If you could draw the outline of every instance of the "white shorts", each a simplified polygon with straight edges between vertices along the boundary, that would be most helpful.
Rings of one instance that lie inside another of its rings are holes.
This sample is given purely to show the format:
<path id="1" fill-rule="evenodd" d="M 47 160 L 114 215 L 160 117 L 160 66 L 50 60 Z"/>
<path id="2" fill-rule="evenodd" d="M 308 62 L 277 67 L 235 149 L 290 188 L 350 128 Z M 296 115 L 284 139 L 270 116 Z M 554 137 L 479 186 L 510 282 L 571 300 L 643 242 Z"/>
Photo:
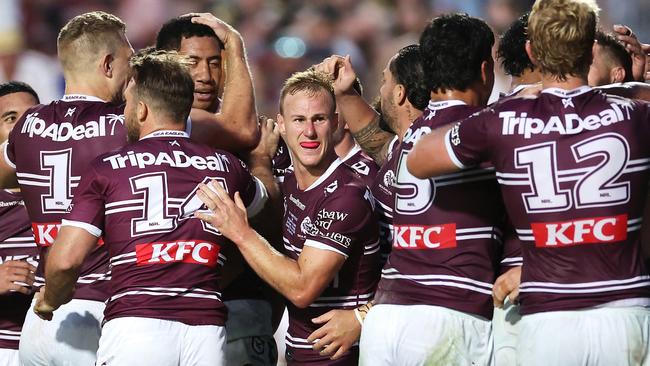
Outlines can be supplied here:
<path id="1" fill-rule="evenodd" d="M 56 310 L 51 321 L 42 320 L 33 312 L 34 300 L 28 312 L 22 329 L 19 347 L 20 360 L 26 366 L 93 366 L 95 363 L 101 330 L 105 305 L 103 302 L 87 300 L 74 299 Z"/>
<path id="2" fill-rule="evenodd" d="M 224 349 L 226 341 L 226 332 L 224 326 L 205 325 L 193 326 L 179 322 L 149 318 L 129 317 L 123 317 L 110 320 L 104 324 L 97 354 L 97 366 L 226 366 L 225 360 Z"/>
<path id="3" fill-rule="evenodd" d="M 502 309 L 495 308 L 492 321 L 492 330 L 494 345 L 494 366 L 513 366 L 517 365 L 516 355 L 519 330 L 519 322 L 521 319 L 519 312 L 519 306 L 512 303 L 507 298 Z"/>
<path id="4" fill-rule="evenodd" d="M 642 307 L 627 307 L 623 308 L 603 308 L 574 311 L 558 311 L 525 315 L 520 322 L 520 333 L 517 357 L 520 365 L 533 366 L 537 365 L 552 366 L 579 366 L 583 365 L 600 366 L 650 365 L 650 310 Z"/>
<path id="5" fill-rule="evenodd" d="M 0 366 L 21 366 L 19 355 L 19 351 L 15 349 L 10 349 L 0 348 Z"/>
<path id="6" fill-rule="evenodd" d="M 403 366 L 430 365 L 471 365 L 480 366 L 491 365 L 493 347 L 490 321 L 479 317 L 437 306 L 419 305 L 375 305 L 364 320 L 360 343 L 360 365 L 374 366 L 387 365 Z"/>

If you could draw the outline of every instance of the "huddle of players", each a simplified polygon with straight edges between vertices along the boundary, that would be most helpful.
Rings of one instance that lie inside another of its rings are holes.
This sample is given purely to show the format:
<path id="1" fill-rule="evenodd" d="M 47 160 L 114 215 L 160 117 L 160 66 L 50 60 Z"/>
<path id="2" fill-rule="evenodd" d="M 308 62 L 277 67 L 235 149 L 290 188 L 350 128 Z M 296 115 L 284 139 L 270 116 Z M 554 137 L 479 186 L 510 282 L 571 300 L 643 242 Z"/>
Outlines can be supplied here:
<path id="1" fill-rule="evenodd" d="M 272 364 L 268 327 L 256 328 L 261 338 L 246 335 L 246 301 L 253 299 L 251 317 L 272 313 L 251 292 L 234 301 L 239 339 L 226 338 L 223 286 L 243 270 L 240 255 L 257 275 L 288 300 L 290 325 L 286 339 L 288 364 L 492 364 L 495 356 L 491 319 L 494 305 L 517 287 L 521 273 L 521 320 L 517 359 L 520 364 L 646 364 L 650 321 L 648 314 L 650 282 L 639 240 L 647 184 L 648 154 L 642 143 L 650 112 L 645 103 L 608 95 L 586 87 L 597 22 L 597 9 L 591 1 L 542 0 L 535 3 L 528 23 L 528 52 L 545 88 L 537 97 L 506 98 L 484 110 L 493 85 L 492 33 L 483 21 L 464 15 L 446 15 L 429 22 L 418 46 L 405 47 L 391 59 L 383 73 L 380 116 L 353 87 L 356 77 L 349 58 L 331 56 L 313 70 L 294 74 L 283 87 L 276 129 L 270 121 L 262 121 L 260 143 L 247 157 L 248 167 L 232 154 L 199 143 L 241 151 L 257 143 L 256 118 L 250 82 L 240 36 L 226 24 L 206 14 L 190 19 L 211 28 L 224 49 L 226 70 L 223 102 L 218 113 L 217 83 L 201 84 L 197 72 L 220 72 L 219 59 L 184 58 L 164 51 L 145 50 L 132 57 L 121 21 L 107 14 L 91 13 L 73 19 L 59 36 L 59 52 L 67 83 L 66 96 L 59 102 L 30 109 L 11 133 L 1 167 L 3 187 L 15 176 L 20 184 L 41 256 L 35 282 L 48 281 L 35 298 L 34 311 L 48 323 L 28 313 L 21 336 L 20 357 L 24 364 L 93 364 L 107 365 L 140 364 L 165 365 Z M 335 150 L 343 126 L 381 167 L 374 182 L 364 183 L 372 162 L 344 163 Z M 281 193 L 271 173 L 278 131 L 291 154 L 292 172 L 284 176 Z M 265 221 L 274 221 L 283 205 L 281 239 L 266 233 Z M 106 103 L 123 93 L 126 106 Z M 194 49 L 183 49 L 185 37 L 173 48 L 190 55 Z M 109 29 L 87 28 L 108 22 Z M 243 83 L 232 75 L 239 72 L 247 79 Z M 450 129 L 444 126 L 471 117 Z"/>

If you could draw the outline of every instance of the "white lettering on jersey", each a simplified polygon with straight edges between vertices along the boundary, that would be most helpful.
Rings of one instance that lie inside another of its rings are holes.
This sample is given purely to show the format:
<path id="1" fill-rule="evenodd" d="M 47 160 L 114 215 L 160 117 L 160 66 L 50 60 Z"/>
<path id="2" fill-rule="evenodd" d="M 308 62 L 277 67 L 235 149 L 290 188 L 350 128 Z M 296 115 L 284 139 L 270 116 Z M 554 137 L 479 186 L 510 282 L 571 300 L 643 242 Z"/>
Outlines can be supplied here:
<path id="1" fill-rule="evenodd" d="M 535 241 L 536 247 L 563 247 L 583 244 L 608 243 L 621 241 L 627 239 L 627 214 L 608 217 L 599 217 L 578 219 L 569 221 L 560 222 L 530 223 Z"/>
<path id="2" fill-rule="evenodd" d="M 203 157 L 201 156 L 190 156 L 181 151 L 173 151 L 171 156 L 165 152 L 159 152 L 156 154 L 145 152 L 136 153 L 130 150 L 125 154 L 115 154 L 104 158 L 103 161 L 111 163 L 112 169 L 117 169 L 129 167 L 137 167 L 142 169 L 148 166 L 158 166 L 167 165 L 173 167 L 185 168 L 191 166 L 199 170 L 207 170 L 228 172 L 231 163 L 226 155 L 216 153 L 213 155 Z"/>
<path id="3" fill-rule="evenodd" d="M 603 126 L 607 126 L 630 119 L 630 109 L 628 105 L 620 105 L 617 103 L 610 103 L 611 108 L 602 110 L 600 113 L 589 115 L 583 118 L 574 113 L 568 113 L 562 116 L 552 116 L 545 121 L 539 118 L 529 118 L 526 112 L 521 112 L 517 117 L 517 113 L 513 111 L 500 112 L 499 117 L 502 121 L 502 135 L 523 135 L 525 139 L 530 139 L 533 135 L 542 134 L 547 134 L 554 132 L 564 135 L 576 134 L 586 130 L 595 130 Z M 623 109 L 626 109 L 626 115 L 624 115 Z"/>
<path id="4" fill-rule="evenodd" d="M 211 267 L 216 267 L 220 248 L 217 244 L 208 242 L 192 241 L 175 241 L 173 242 L 164 242 L 140 244 L 136 245 L 137 265 L 172 263 L 177 262 L 201 264 Z"/>
<path id="5" fill-rule="evenodd" d="M 24 125 L 22 126 L 21 133 L 28 134 L 30 138 L 38 136 L 60 142 L 67 141 L 71 139 L 75 141 L 105 136 L 114 135 L 114 127 L 117 122 L 124 123 L 124 119 L 123 115 L 110 114 L 106 116 L 100 116 L 98 121 L 91 121 L 75 126 L 71 123 L 67 122 L 47 124 L 43 119 L 38 118 L 39 113 L 35 112 L 27 115 Z M 107 125 L 111 126 L 110 131 L 107 131 Z"/>

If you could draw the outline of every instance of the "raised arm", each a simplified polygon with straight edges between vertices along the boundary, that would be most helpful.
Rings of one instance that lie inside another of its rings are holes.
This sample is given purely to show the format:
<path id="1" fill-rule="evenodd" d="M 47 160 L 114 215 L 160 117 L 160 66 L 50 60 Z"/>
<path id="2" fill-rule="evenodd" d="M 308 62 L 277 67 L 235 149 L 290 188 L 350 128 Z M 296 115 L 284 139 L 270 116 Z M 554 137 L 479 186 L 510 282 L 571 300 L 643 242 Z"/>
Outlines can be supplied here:
<path id="1" fill-rule="evenodd" d="M 331 251 L 305 246 L 297 261 L 285 256 L 277 251 L 261 236 L 249 226 L 244 205 L 237 192 L 234 202 L 220 185 L 210 183 L 212 188 L 201 184 L 198 196 L 214 214 L 212 215 L 197 213 L 197 217 L 213 225 L 224 235 L 237 245 L 243 256 L 255 272 L 275 289 L 298 307 L 304 308 L 310 305 L 322 292 L 333 279 L 345 260 L 344 256 Z"/>
<path id="2" fill-rule="evenodd" d="M 259 139 L 259 133 L 253 83 L 247 59 L 243 40 L 238 31 L 228 24 L 208 13 L 202 13 L 192 19 L 193 23 L 202 24 L 211 27 L 224 45 L 224 71 L 225 77 L 223 98 L 219 112 L 213 113 L 197 109 L 191 110 L 192 128 L 191 137 L 195 140 L 216 147 L 232 151 L 250 150 L 256 146 Z"/>
<path id="3" fill-rule="evenodd" d="M 418 178 L 423 179 L 459 170 L 461 169 L 460 163 L 455 163 L 449 153 L 446 144 L 446 135 L 453 125 L 447 125 L 432 131 L 427 135 L 423 136 L 414 146 L 407 156 L 407 170 L 414 176 Z"/>
<path id="4" fill-rule="evenodd" d="M 642 48 L 642 46 L 637 37 L 630 28 L 624 25 L 614 25 L 613 30 L 618 40 L 622 42 L 630 55 L 632 60 L 632 76 L 634 81 L 644 81 L 646 62 L 646 53 Z"/>
<path id="5" fill-rule="evenodd" d="M 362 96 L 357 93 L 352 86 L 357 77 L 349 56 L 345 57 L 334 55 L 327 58 L 319 64 L 315 68 L 332 76 L 333 80 L 337 106 L 342 119 L 347 123 L 350 131 L 361 148 L 373 158 L 378 164 L 382 163 L 388 153 L 388 145 L 395 135 L 381 129 L 379 125 L 379 115 L 376 110 L 365 101 Z"/>

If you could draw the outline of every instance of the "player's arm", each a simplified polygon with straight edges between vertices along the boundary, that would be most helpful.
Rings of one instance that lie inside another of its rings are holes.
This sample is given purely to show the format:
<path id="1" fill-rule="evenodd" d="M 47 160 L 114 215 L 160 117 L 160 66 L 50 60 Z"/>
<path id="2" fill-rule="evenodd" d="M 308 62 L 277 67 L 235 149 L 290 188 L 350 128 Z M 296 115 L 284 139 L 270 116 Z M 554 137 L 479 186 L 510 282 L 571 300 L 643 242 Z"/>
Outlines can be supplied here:
<path id="1" fill-rule="evenodd" d="M 407 156 L 407 167 L 409 172 L 416 177 L 422 179 L 443 174 L 448 173 L 462 169 L 458 162 L 453 161 L 447 146 L 447 134 L 451 132 L 453 125 L 447 125 L 432 131 L 427 135 L 423 136 L 414 146 Z"/>
<path id="2" fill-rule="evenodd" d="M 0 189 L 17 188 L 18 186 L 15 167 L 11 161 L 8 158 L 6 150 L 8 147 L 8 143 L 6 140 L 0 147 Z"/>
<path id="3" fill-rule="evenodd" d="M 352 86 L 357 77 L 356 73 L 353 68 L 349 56 L 345 57 L 334 55 L 327 58 L 319 64 L 315 68 L 332 76 L 334 80 L 334 89 L 337 103 L 342 119 L 346 121 L 350 130 L 360 147 L 380 165 L 386 157 L 388 152 L 388 146 L 395 135 L 381 129 L 379 125 L 380 116 L 375 109 L 371 106 L 354 90 Z"/>
<path id="4" fill-rule="evenodd" d="M 200 198 L 214 214 L 212 215 L 197 213 L 197 217 L 211 224 L 237 245 L 243 256 L 256 273 L 263 279 L 295 305 L 302 308 L 309 306 L 322 292 L 332 280 L 346 259 L 344 255 L 329 251 L 305 245 L 297 261 L 287 257 L 277 251 L 261 236 L 249 226 L 244 205 L 237 192 L 234 202 L 220 185 L 211 183 L 212 189 L 202 184 L 198 194 Z"/>
<path id="5" fill-rule="evenodd" d="M 85 229 L 77 226 L 64 225 L 59 232 L 54 244 L 50 249 L 47 256 L 45 276 L 47 284 L 36 296 L 36 303 L 33 309 L 40 318 L 47 320 L 51 320 L 54 311 L 71 300 L 82 263 L 92 250 L 96 247 L 99 233 L 91 233 Z"/>
<path id="6" fill-rule="evenodd" d="M 224 43 L 224 71 L 225 77 L 223 98 L 219 113 L 212 113 L 196 109 L 191 110 L 192 128 L 191 136 L 194 140 L 231 151 L 240 151 L 252 149 L 258 142 L 259 134 L 253 84 L 242 37 L 233 27 L 209 13 L 203 13 L 191 19 L 193 23 L 203 24 L 212 28 L 217 36 Z"/>

